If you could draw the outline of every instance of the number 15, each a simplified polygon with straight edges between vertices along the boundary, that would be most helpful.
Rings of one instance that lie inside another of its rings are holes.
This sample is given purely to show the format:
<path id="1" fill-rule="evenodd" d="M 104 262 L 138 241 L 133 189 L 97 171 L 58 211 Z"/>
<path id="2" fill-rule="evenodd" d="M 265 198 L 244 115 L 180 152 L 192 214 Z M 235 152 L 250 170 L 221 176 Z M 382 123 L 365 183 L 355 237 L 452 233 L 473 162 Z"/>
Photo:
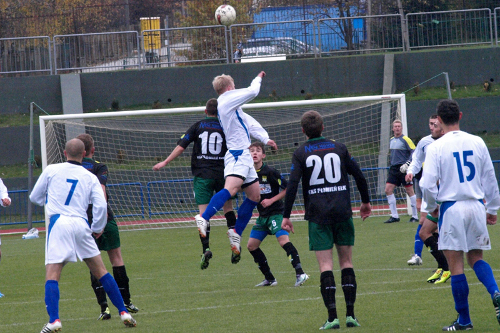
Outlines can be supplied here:
<path id="1" fill-rule="evenodd" d="M 462 152 L 463 156 L 463 165 L 464 167 L 468 167 L 470 171 L 469 175 L 466 177 L 467 181 L 471 181 L 474 178 L 475 174 L 475 167 L 473 163 L 467 160 L 468 156 L 473 156 L 473 151 L 471 150 L 467 150 L 469 151 L 464 151 Z M 454 156 L 456 160 L 459 179 L 460 183 L 464 183 L 464 176 L 462 168 L 462 165 L 459 152 L 453 152 L 453 156 Z"/>

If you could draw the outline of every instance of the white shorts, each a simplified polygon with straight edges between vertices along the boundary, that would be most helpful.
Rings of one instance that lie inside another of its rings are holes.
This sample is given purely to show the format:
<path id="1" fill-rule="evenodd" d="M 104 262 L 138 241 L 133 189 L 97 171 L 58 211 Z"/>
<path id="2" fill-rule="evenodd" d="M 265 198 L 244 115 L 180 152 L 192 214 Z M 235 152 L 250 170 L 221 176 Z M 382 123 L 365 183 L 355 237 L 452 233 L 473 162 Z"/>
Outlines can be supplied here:
<path id="1" fill-rule="evenodd" d="M 487 228 L 486 217 L 486 211 L 484 205 L 477 200 L 463 200 L 465 201 L 447 202 L 443 202 L 440 207 L 439 230 L 439 237 L 438 246 L 439 250 L 450 250 L 468 252 L 475 249 L 482 250 L 487 250 L 491 249 L 490 239 Z"/>
<path id="2" fill-rule="evenodd" d="M 94 257 L 101 254 L 92 235 L 92 232 L 87 223 L 84 219 L 76 217 L 70 217 L 61 215 L 59 218 L 52 217 L 46 235 L 45 260 L 45 265 L 50 264 L 72 262 L 76 262 L 77 258 L 81 260 Z"/>
<path id="3" fill-rule="evenodd" d="M 224 177 L 231 176 L 238 176 L 244 180 L 243 184 L 251 183 L 255 181 L 258 177 L 256 170 L 255 171 L 253 160 L 250 153 L 249 149 L 243 149 L 245 150 L 230 151 L 228 150 L 225 156 L 224 163 L 225 161 Z"/>

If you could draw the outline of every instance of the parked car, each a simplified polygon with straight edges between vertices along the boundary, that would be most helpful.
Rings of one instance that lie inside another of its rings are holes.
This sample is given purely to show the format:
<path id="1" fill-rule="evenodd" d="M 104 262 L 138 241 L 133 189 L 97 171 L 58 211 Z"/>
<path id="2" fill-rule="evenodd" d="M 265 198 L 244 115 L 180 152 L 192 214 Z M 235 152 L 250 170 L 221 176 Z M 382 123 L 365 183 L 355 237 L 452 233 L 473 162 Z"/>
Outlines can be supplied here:
<path id="1" fill-rule="evenodd" d="M 264 37 L 260 38 L 248 39 L 246 42 L 242 43 L 243 49 L 243 54 L 242 59 L 246 58 L 265 57 L 281 57 L 286 56 L 286 58 L 295 58 L 305 56 L 313 56 L 319 53 L 319 49 L 294 38 L 290 37 Z"/>

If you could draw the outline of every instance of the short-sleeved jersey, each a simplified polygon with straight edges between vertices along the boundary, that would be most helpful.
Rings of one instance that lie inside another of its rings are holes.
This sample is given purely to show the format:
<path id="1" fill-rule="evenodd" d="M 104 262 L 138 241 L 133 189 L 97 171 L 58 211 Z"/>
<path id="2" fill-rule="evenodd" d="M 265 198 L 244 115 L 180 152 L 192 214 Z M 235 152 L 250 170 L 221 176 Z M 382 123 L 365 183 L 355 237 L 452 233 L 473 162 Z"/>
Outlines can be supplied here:
<path id="1" fill-rule="evenodd" d="M 208 117 L 193 124 L 179 140 L 178 145 L 185 149 L 192 142 L 194 142 L 191 160 L 191 168 L 193 176 L 209 179 L 219 179 L 224 177 L 224 157 L 227 150 L 224 133 L 220 124 L 216 117 Z"/>
<path id="2" fill-rule="evenodd" d="M 108 178 L 108 169 L 106 165 L 95 160 L 90 158 L 84 158 L 82 162 L 82 166 L 93 174 L 96 175 L 101 185 L 106 186 Z M 107 208 L 107 212 L 108 216 L 107 221 L 110 221 L 114 219 L 114 215 L 108 201 Z M 88 220 L 91 225 L 93 220 L 92 213 L 92 205 L 90 205 L 87 211 Z M 109 201 L 109 196 L 106 189 L 106 197 Z"/>
<path id="3" fill-rule="evenodd" d="M 227 91 L 220 95 L 218 99 L 218 117 L 226 137 L 227 146 L 229 150 L 241 150 L 248 149 L 251 143 L 251 136 L 265 144 L 269 141 L 269 135 L 255 119 L 243 112 L 241 106 L 255 98 L 259 94 L 262 80 L 260 77 L 256 77 L 248 88 L 236 89 Z"/>
<path id="4" fill-rule="evenodd" d="M 425 160 L 425 171 L 421 180 L 420 185 L 423 191 L 423 197 L 427 207 L 423 207 L 428 211 L 433 211 L 436 206 L 436 200 L 440 202 L 457 201 L 474 199 L 479 200 L 485 199 L 488 213 L 495 215 L 500 206 L 500 198 L 498 184 L 489 152 L 484 142 L 480 137 L 457 130 L 449 132 L 428 147 Z M 439 190 L 436 184 L 439 179 Z"/>
<path id="5" fill-rule="evenodd" d="M 280 193 L 280 190 L 284 190 L 287 186 L 287 182 L 285 178 L 281 176 L 280 172 L 274 168 L 271 167 L 264 163 L 259 170 L 256 170 L 259 178 L 261 200 L 268 199 L 272 198 Z M 283 213 L 283 200 L 275 201 L 270 207 L 264 207 L 259 203 L 257 207 L 260 217 L 267 217 Z"/>
<path id="6" fill-rule="evenodd" d="M 61 215 L 81 218 L 87 221 L 87 209 L 89 204 L 93 203 L 93 210 L 94 222 L 91 228 L 93 232 L 100 233 L 104 229 L 106 222 L 106 203 L 100 183 L 96 176 L 86 170 L 77 162 L 70 161 L 64 163 L 54 164 L 47 166 L 38 179 L 30 195 L 30 200 L 34 203 L 41 206 L 45 205 L 48 216 Z"/>
<path id="7" fill-rule="evenodd" d="M 408 137 L 404 135 L 397 137 L 392 137 L 390 141 L 390 166 L 396 165 L 400 165 L 406 163 L 410 158 L 415 148 L 413 141 Z"/>
<path id="8" fill-rule="evenodd" d="M 421 170 L 425 159 L 427 148 L 430 144 L 437 140 L 431 136 L 433 135 L 428 135 L 420 140 L 414 150 L 411 158 L 411 162 L 407 170 L 407 174 L 411 173 L 416 176 Z"/>
<path id="9" fill-rule="evenodd" d="M 291 172 L 287 188 L 285 199 L 284 217 L 289 218 L 297 190 L 298 184 L 301 178 L 305 207 L 305 219 L 311 222 L 319 224 L 332 224 L 345 221 L 352 217 L 352 212 L 348 174 L 354 177 L 363 202 L 369 203 L 369 194 L 366 180 L 358 164 L 350 155 L 347 148 L 344 144 L 321 137 L 309 140 L 298 148 L 293 154 Z"/>

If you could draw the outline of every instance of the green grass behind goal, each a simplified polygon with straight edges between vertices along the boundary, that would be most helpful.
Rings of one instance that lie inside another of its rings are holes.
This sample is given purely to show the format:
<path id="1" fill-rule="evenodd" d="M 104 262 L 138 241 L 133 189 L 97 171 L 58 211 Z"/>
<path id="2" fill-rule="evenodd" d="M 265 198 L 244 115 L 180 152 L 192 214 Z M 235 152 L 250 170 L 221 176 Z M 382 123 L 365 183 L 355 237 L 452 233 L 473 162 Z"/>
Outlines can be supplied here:
<path id="1" fill-rule="evenodd" d="M 207 270 L 201 271 L 199 267 L 201 245 L 195 228 L 184 228 L 127 232 L 121 232 L 122 250 L 130 280 L 132 300 L 142 310 L 135 315 L 138 325 L 133 332 L 316 332 L 326 319 L 327 314 L 320 295 L 318 266 L 313 252 L 308 251 L 307 226 L 306 222 L 295 222 L 296 235 L 291 235 L 291 240 L 298 249 L 304 270 L 312 277 L 302 287 L 294 288 L 294 272 L 284 252 L 273 237 L 268 237 L 262 246 L 272 270 L 278 281 L 277 287 L 254 288 L 263 278 L 248 251 L 244 249 L 241 262 L 235 266 L 230 263 L 230 250 L 224 227 L 213 227 L 210 235 L 214 256 Z M 356 242 L 354 249 L 354 265 L 357 278 L 358 290 L 355 312 L 362 326 L 353 330 L 367 332 L 436 332 L 456 318 L 449 282 L 439 286 L 425 283 L 437 265 L 424 247 L 422 266 L 409 267 L 406 263 L 412 253 L 416 223 L 406 223 L 409 217 L 402 215 L 402 222 L 387 225 L 381 222 L 387 217 L 372 217 L 365 221 L 355 218 Z M 20 235 L 2 237 L 2 260 L 0 264 L 0 291 L 6 296 L 0 299 L 0 332 L 38 332 L 48 319 L 44 304 L 44 233 L 41 239 L 22 240 Z M 122 332 L 126 331 L 113 306 L 111 321 L 97 321 L 99 309 L 90 286 L 89 274 L 85 264 L 78 263 L 65 266 L 60 284 L 60 313 L 64 332 Z M 471 269 L 465 271 L 470 285 L 470 307 L 475 332 L 495 331 L 499 329 L 488 294 Z M 485 258 L 491 265 L 498 281 L 500 277 L 500 226 L 489 226 L 493 250 L 485 252 Z M 337 258 L 334 259 L 334 271 L 337 287 L 337 305 L 342 331 L 347 331 L 344 319 L 345 307 Z M 248 227 L 243 236 L 242 244 L 246 244 L 249 233 Z M 103 257 L 109 269 L 109 261 L 105 253 Z"/>

